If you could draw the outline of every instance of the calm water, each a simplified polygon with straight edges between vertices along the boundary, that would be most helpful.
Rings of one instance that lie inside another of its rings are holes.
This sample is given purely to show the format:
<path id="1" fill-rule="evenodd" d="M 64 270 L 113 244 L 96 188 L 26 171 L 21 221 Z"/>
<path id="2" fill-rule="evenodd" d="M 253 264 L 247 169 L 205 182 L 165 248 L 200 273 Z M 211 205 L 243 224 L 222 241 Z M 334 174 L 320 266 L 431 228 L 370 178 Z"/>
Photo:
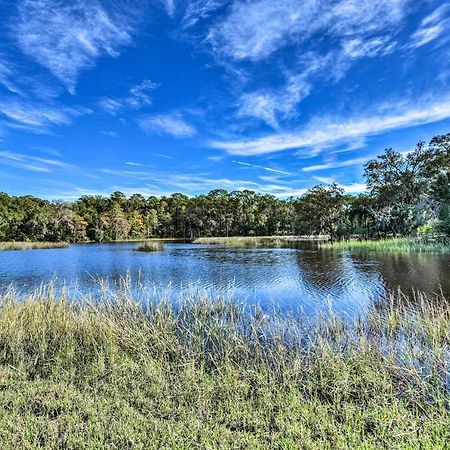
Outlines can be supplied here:
<path id="1" fill-rule="evenodd" d="M 56 279 L 59 284 L 64 283 L 78 293 L 98 290 L 98 279 L 105 279 L 113 284 L 128 274 L 134 282 L 138 281 L 149 288 L 170 288 L 171 295 L 177 295 L 181 288 L 189 290 L 207 290 L 215 293 L 231 289 L 235 298 L 266 304 L 275 303 L 283 309 L 298 306 L 303 307 L 306 313 L 311 314 L 330 305 L 338 311 L 351 314 L 378 298 L 388 289 L 400 287 L 407 292 L 413 288 L 432 293 L 441 289 L 450 297 L 450 255 L 371 253 L 358 253 L 318 250 L 315 243 L 305 242 L 289 248 L 235 248 L 210 245 L 178 244 L 166 244 L 164 251 L 153 253 L 132 252 L 135 243 L 115 244 L 89 244 L 73 245 L 66 249 L 15 251 L 0 252 L 0 290 L 4 291 L 12 282 L 24 293 L 31 291 L 43 283 Z"/>

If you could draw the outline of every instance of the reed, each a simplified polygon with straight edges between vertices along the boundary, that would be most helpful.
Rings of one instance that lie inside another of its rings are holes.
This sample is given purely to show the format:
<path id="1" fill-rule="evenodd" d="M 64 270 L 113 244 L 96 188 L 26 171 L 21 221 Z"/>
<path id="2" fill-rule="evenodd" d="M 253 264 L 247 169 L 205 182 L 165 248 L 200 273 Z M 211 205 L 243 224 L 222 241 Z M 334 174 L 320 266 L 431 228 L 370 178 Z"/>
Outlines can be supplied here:
<path id="1" fill-rule="evenodd" d="M 134 250 L 136 251 L 143 252 L 154 252 L 163 251 L 164 249 L 164 243 L 160 241 L 147 241 L 143 243 L 138 245 Z"/>
<path id="2" fill-rule="evenodd" d="M 42 249 L 66 248 L 70 245 L 66 242 L 0 242 L 0 251 L 15 250 L 21 250 Z"/>
<path id="3" fill-rule="evenodd" d="M 355 250 L 378 251 L 409 252 L 420 252 L 443 253 L 450 252 L 450 244 L 445 242 L 431 242 L 413 238 L 391 238 L 393 239 L 373 240 L 354 240 L 331 242 L 325 242 L 320 244 L 321 248 L 342 250 L 344 249 Z"/>
<path id="4" fill-rule="evenodd" d="M 273 247 L 282 246 L 290 243 L 294 243 L 300 241 L 313 241 L 327 239 L 329 238 L 326 236 L 240 236 L 236 237 L 204 237 L 195 239 L 192 243 L 199 244 L 211 244 L 238 247 Z"/>
<path id="5" fill-rule="evenodd" d="M 0 447 L 5 448 L 309 448 L 446 448 L 450 437 L 450 420 L 448 382 L 450 334 L 450 305 L 441 295 L 431 299 L 417 293 L 411 298 L 395 292 L 351 323 L 329 313 L 313 324 L 299 313 L 282 314 L 228 299 L 183 295 L 176 303 L 165 299 L 155 302 L 152 296 L 138 303 L 126 288 L 112 291 L 105 289 L 101 299 L 88 297 L 75 301 L 63 293 L 56 296 L 51 286 L 22 299 L 13 290 L 0 297 Z"/>

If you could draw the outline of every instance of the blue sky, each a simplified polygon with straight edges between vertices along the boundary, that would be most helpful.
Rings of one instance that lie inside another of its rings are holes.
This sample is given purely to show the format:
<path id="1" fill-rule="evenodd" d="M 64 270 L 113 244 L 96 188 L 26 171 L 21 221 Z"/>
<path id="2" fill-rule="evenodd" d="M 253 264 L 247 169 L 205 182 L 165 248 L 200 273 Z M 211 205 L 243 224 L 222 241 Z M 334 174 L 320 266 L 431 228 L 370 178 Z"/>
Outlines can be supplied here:
<path id="1" fill-rule="evenodd" d="M 108 194 L 118 189 L 128 194 L 163 195 L 180 192 L 192 195 L 220 187 L 230 190 L 249 189 L 282 197 L 298 195 L 316 184 L 338 182 L 350 193 L 363 190 L 363 164 L 389 146 L 405 152 L 419 141 L 450 130 L 450 3 L 436 0 L 150 0 L 0 0 L 0 190 L 16 195 L 31 194 L 52 199 L 72 199 L 84 194 Z"/>

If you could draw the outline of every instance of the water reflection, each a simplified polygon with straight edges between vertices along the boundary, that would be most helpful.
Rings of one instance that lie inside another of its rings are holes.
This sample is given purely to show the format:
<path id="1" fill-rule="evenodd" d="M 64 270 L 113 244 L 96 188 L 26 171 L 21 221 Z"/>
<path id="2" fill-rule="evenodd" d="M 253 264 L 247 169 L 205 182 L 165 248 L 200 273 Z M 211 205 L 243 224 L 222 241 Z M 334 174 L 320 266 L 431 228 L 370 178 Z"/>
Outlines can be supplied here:
<path id="1" fill-rule="evenodd" d="M 97 279 L 102 278 L 115 283 L 126 275 L 152 289 L 166 289 L 170 284 L 172 294 L 176 295 L 183 289 L 205 289 L 211 292 L 222 292 L 232 286 L 236 298 L 264 304 L 274 303 L 283 309 L 301 307 L 309 316 L 331 305 L 336 311 L 352 314 L 383 295 L 386 290 L 401 287 L 405 292 L 414 288 L 431 293 L 442 289 L 446 295 L 450 295 L 450 255 L 377 253 L 354 253 L 346 251 L 320 250 L 312 241 L 278 248 L 234 248 L 206 245 L 180 244 L 166 244 L 164 251 L 153 253 L 132 252 L 135 244 L 102 244 L 74 245 L 67 249 L 38 250 L 14 252 L 0 252 L 0 289 L 4 290 L 13 282 L 24 294 L 56 277 L 59 284 L 64 283 L 81 293 L 98 289 Z"/>

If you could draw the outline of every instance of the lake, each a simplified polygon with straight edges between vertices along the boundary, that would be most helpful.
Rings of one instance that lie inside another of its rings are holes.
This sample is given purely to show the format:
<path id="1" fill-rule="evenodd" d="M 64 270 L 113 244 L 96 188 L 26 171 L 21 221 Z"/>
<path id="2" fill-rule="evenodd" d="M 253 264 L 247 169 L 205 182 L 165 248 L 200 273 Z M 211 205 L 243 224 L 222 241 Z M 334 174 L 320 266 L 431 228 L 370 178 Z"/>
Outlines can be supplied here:
<path id="1" fill-rule="evenodd" d="M 410 253 L 359 253 L 319 249 L 316 242 L 300 242 L 281 248 L 236 248 L 213 245 L 166 243 L 163 251 L 154 253 L 134 252 L 137 243 L 91 244 L 76 244 L 64 249 L 13 251 L 0 252 L 0 290 L 4 291 L 13 283 L 24 294 L 32 291 L 42 284 L 55 280 L 58 287 L 64 284 L 78 296 L 86 292 L 96 292 L 99 288 L 98 279 L 105 279 L 112 285 L 128 274 L 135 286 L 138 282 L 150 290 L 164 290 L 174 297 L 181 291 L 207 291 L 212 294 L 232 292 L 234 298 L 254 302 L 267 306 L 273 303 L 283 310 L 301 306 L 310 317 L 329 306 L 339 312 L 352 315 L 383 295 L 389 289 L 401 287 L 403 291 L 410 292 L 412 288 L 431 293 L 441 290 L 450 297 L 450 255 Z"/>

